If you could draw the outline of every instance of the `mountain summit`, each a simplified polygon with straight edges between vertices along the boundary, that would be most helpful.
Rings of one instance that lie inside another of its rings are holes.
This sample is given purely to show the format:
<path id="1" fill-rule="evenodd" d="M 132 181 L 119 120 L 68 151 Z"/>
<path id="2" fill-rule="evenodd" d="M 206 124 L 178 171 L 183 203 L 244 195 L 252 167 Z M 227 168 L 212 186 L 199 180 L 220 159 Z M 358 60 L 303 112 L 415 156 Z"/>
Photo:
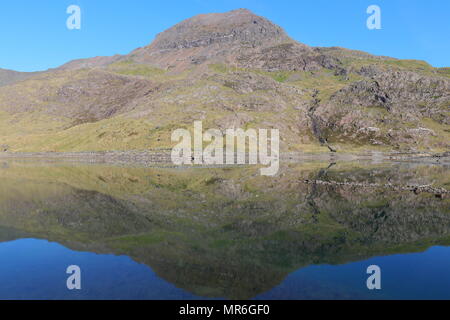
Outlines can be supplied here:
<path id="1" fill-rule="evenodd" d="M 213 45 L 235 44 L 249 46 L 255 46 L 270 43 L 282 42 L 290 40 L 281 27 L 278 26 L 266 19 L 256 15 L 246 9 L 240 9 L 224 13 L 202 14 L 186 20 L 178 24 L 158 35 L 151 46 L 152 49 L 179 49 L 205 47 Z"/>
<path id="2" fill-rule="evenodd" d="M 289 44 L 304 52 L 308 47 L 294 41 L 286 34 L 282 28 L 274 24 L 265 18 L 256 15 L 246 9 L 239 9 L 224 13 L 202 14 L 186 20 L 157 35 L 156 39 L 148 46 L 138 49 L 127 56 L 137 61 L 145 63 L 151 63 L 165 69 L 184 70 L 192 66 L 205 63 L 222 62 L 238 65 L 242 65 L 242 59 L 249 55 L 255 56 L 264 49 L 284 44 Z"/>
<path id="3" fill-rule="evenodd" d="M 323 67 L 334 69 L 338 68 L 338 62 L 335 57 L 323 54 L 306 45 L 300 43 L 290 38 L 281 27 L 277 26 L 267 19 L 256 15 L 246 9 L 239 9 L 224 13 L 202 14 L 186 20 L 159 34 L 150 45 L 136 50 L 122 59 L 130 58 L 138 62 L 154 65 L 167 70 L 183 71 L 197 65 L 216 63 L 225 63 L 243 68 L 261 68 L 268 71 L 295 70 L 317 70 Z"/>
<path id="4" fill-rule="evenodd" d="M 280 130 L 282 151 L 294 151 L 417 150 L 446 151 L 450 149 L 450 118 L 448 112 L 450 104 L 450 68 L 434 68 L 423 61 L 405 60 L 376 56 L 363 52 L 334 47 L 330 48 L 311 47 L 293 40 L 277 25 L 243 8 L 224 13 L 202 14 L 186 20 L 159 34 L 153 42 L 128 54 L 71 61 L 57 69 L 35 74 L 20 74 L 0 70 L 0 144 L 12 151 L 66 151 L 143 149 L 172 147 L 171 133 L 174 128 L 190 126 L 194 120 L 202 120 L 207 127 L 224 129 L 233 127 L 250 128 L 276 128 Z"/>

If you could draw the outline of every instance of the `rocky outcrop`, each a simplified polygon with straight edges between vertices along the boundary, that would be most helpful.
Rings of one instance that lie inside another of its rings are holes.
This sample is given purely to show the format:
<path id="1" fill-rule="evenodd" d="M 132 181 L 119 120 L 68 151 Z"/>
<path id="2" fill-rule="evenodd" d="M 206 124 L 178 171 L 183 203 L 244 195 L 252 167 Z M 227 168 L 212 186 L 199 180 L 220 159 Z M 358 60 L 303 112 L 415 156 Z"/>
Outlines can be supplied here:
<path id="1" fill-rule="evenodd" d="M 442 111 L 442 107 L 450 102 L 450 80 L 445 78 L 434 76 L 427 76 L 409 71 L 403 71 L 390 68 L 383 68 L 372 66 L 367 66 L 360 69 L 357 73 L 370 79 L 358 81 L 349 85 L 332 96 L 331 101 L 339 103 L 363 106 L 383 107 L 389 111 L 392 107 L 401 108 L 408 108 L 408 112 L 414 109 L 419 112 L 424 112 L 426 116 L 431 116 L 433 112 L 437 112 Z"/>
<path id="2" fill-rule="evenodd" d="M 314 71 L 319 70 L 322 68 L 337 70 L 342 63 L 335 57 L 316 53 L 313 49 L 302 44 L 291 42 L 263 48 L 255 52 L 251 52 L 242 54 L 237 58 L 239 64 L 242 68 L 259 69 L 271 72 L 276 71 Z"/>
<path id="3" fill-rule="evenodd" d="M 248 46 L 253 47 L 266 44 L 268 42 L 280 42 L 290 40 L 282 28 L 272 23 L 266 19 L 255 15 L 247 9 L 240 9 L 221 14 L 207 14 L 199 15 L 184 21 L 178 24 L 158 35 L 150 47 L 153 50 L 161 50 L 184 49 L 206 47 L 219 44 L 225 49 L 229 49 L 230 45 Z"/>

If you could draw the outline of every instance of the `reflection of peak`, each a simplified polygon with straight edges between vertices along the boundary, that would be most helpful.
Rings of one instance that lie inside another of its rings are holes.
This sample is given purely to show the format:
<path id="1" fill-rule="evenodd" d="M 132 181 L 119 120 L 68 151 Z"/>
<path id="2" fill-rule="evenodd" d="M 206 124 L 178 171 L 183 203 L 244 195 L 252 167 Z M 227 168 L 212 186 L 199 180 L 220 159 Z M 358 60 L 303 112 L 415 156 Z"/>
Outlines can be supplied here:
<path id="1" fill-rule="evenodd" d="M 330 186 L 318 184 L 314 186 L 299 182 L 318 175 L 323 166 L 309 164 L 284 167 L 280 175 L 273 178 L 273 183 L 267 184 L 256 175 L 257 168 L 218 169 L 208 173 L 202 170 L 175 170 L 94 166 L 36 166 L 24 167 L 11 164 L 9 170 L 0 170 L 0 242 L 19 238 L 19 230 L 23 230 L 23 237 L 39 238 L 63 244 L 71 249 L 128 256 L 151 267 L 158 276 L 198 296 L 238 299 L 252 298 L 275 287 L 292 271 L 311 264 L 336 264 L 359 260 L 378 255 L 422 250 L 434 244 L 447 245 L 449 241 L 450 227 L 445 201 L 422 194 L 402 191 L 390 192 L 379 188 L 368 194 L 367 189 L 341 185 Z M 414 169 L 412 176 L 410 168 L 360 167 L 354 170 L 339 164 L 328 169 L 327 177 L 365 183 L 380 183 L 390 176 L 393 184 L 428 184 L 432 181 L 445 182 L 445 167 L 427 167 Z"/>
<path id="2" fill-rule="evenodd" d="M 264 18 L 256 15 L 246 9 L 239 9 L 223 13 L 202 14 L 186 20 L 159 34 L 151 46 L 155 49 L 173 49 L 203 47 L 209 46 L 214 44 L 237 43 L 244 43 L 254 45 L 262 44 L 266 42 L 272 42 L 275 40 L 289 40 L 283 29 Z"/>

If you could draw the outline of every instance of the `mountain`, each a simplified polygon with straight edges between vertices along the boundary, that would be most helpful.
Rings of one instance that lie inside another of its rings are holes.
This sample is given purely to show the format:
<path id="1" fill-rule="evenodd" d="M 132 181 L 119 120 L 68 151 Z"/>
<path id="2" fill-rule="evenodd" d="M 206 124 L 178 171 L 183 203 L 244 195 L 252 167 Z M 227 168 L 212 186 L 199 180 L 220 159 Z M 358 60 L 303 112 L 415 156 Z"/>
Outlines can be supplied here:
<path id="1" fill-rule="evenodd" d="M 283 29 L 268 20 L 244 9 L 223 13 L 203 14 L 184 21 L 159 34 L 153 42 L 126 55 L 76 60 L 55 69 L 40 73 L 18 82 L 13 75 L 6 77 L 0 90 L 0 145 L 6 145 L 10 151 L 54 151 L 121 150 L 173 147 L 170 137 L 173 130 L 180 127 L 191 128 L 194 120 L 202 120 L 205 128 L 279 128 L 281 138 L 281 150 L 286 151 L 327 151 L 329 149 L 346 152 L 365 150 L 414 150 L 449 151 L 450 68 L 434 68 L 423 61 L 395 59 L 337 47 L 327 48 L 311 47 L 291 39 Z"/>

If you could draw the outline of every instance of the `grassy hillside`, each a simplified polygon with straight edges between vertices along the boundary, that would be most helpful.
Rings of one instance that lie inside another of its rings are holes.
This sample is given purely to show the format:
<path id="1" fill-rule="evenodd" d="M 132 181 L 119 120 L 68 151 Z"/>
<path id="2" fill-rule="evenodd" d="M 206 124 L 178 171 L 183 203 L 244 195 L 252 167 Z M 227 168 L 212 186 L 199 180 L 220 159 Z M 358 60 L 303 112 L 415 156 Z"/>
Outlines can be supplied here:
<path id="1" fill-rule="evenodd" d="M 336 92 L 363 78 L 354 72 L 345 78 L 326 70 L 315 72 L 270 72 L 255 70 L 236 69 L 223 64 L 211 65 L 199 75 L 196 69 L 179 74 L 171 74 L 153 67 L 126 61 L 113 64 L 106 69 L 67 71 L 37 77 L 8 87 L 0 88 L 0 144 L 9 146 L 10 151 L 63 151 L 128 150 L 173 147 L 170 137 L 172 130 L 181 127 L 191 129 L 194 120 L 203 120 L 205 128 L 225 128 L 235 126 L 245 128 L 277 128 L 281 130 L 282 149 L 293 151 L 327 151 L 312 134 L 307 114 L 314 90 L 320 88 L 318 98 L 325 102 Z M 415 142 L 417 149 L 445 150 L 447 146 L 441 142 L 450 141 L 449 125 L 425 117 L 421 119 L 401 120 L 401 127 L 414 129 L 422 127 L 432 129 L 436 135 L 428 137 L 426 144 L 422 141 Z M 337 129 L 329 130 L 328 140 L 333 142 L 341 152 L 363 149 L 389 150 L 393 145 L 372 145 L 367 137 L 352 139 L 339 137 Z M 394 127 L 385 119 L 393 121 L 396 116 L 377 108 L 350 106 L 353 113 L 373 121 L 385 133 Z M 388 67 L 394 64 L 400 69 L 415 69 L 416 63 L 398 61 L 381 61 Z M 246 83 L 246 77 L 256 83 Z M 406 142 L 396 147 L 408 146 Z M 359 60 L 352 65 L 363 63 Z"/>

